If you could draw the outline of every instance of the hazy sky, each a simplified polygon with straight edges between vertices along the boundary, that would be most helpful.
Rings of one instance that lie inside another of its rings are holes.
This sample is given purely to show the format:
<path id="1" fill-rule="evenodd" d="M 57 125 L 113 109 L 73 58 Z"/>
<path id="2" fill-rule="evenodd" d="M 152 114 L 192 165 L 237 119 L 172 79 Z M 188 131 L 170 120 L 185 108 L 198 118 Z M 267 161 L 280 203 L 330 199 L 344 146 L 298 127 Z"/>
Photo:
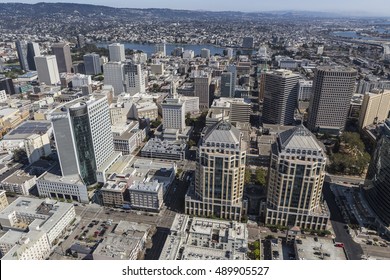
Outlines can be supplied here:
<path id="1" fill-rule="evenodd" d="M 337 12 L 357 12 L 361 15 L 365 13 L 369 16 L 373 14 L 390 16 L 390 0 L 322 0 L 318 1 L 314 0 L 136 0 L 116 0 L 112 1 L 106 0 L 45 0 L 38 1 L 32 0 L 0 0 L 0 2 L 21 2 L 26 3 L 49 2 L 62 2 L 85 3 L 104 5 L 116 7 L 147 8 L 160 8 L 183 9 L 196 10 L 225 11 L 259 11 L 282 10 L 324 11 Z"/>

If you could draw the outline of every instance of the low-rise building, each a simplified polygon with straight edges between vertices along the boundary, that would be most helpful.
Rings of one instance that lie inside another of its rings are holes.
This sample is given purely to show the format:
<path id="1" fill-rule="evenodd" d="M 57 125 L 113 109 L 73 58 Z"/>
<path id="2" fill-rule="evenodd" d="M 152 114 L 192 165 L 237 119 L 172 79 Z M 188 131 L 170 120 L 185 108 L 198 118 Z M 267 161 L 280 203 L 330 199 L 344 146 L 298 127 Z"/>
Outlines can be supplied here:
<path id="1" fill-rule="evenodd" d="M 36 176 L 34 175 L 30 175 L 26 173 L 22 170 L 17 170 L 17 171 L 6 178 L 0 182 L 0 189 L 4 190 L 8 192 L 24 195 L 29 195 L 29 191 L 36 183 Z"/>
<path id="2" fill-rule="evenodd" d="M 101 190 L 102 198 L 104 206 L 113 207 L 122 207 L 125 203 L 125 201 L 129 201 L 127 189 L 129 185 L 129 174 L 125 175 L 116 174 L 112 174 L 107 180 L 107 181 L 104 185 Z"/>
<path id="3" fill-rule="evenodd" d="M 176 160 L 184 160 L 186 148 L 187 146 L 185 142 L 181 140 L 177 141 L 173 141 L 163 140 L 156 138 L 151 138 L 146 144 L 141 151 L 141 156 L 145 157 L 154 158 L 158 158 Z"/>
<path id="4" fill-rule="evenodd" d="M 7 207 L 9 205 L 8 202 L 6 195 L 6 191 L 2 190 L 0 192 L 0 211 L 1 211 Z"/>
<path id="5" fill-rule="evenodd" d="M 146 181 L 142 182 L 136 181 L 129 186 L 129 190 L 131 206 L 133 208 L 145 210 L 158 211 L 160 210 L 163 204 L 163 183 L 159 183 L 156 179 L 152 181 Z"/>

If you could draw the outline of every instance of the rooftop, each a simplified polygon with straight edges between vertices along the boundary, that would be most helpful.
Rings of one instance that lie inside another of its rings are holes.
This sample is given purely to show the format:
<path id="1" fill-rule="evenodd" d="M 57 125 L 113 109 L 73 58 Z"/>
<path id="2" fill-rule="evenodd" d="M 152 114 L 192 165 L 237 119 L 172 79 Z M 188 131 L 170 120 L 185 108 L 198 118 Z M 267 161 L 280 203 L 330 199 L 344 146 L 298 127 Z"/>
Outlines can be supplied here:
<path id="1" fill-rule="evenodd" d="M 34 134 L 38 134 L 39 135 L 47 133 L 51 127 L 51 122 L 49 121 L 26 121 L 21 124 L 12 130 L 6 135 L 4 137 L 5 140 L 20 139 L 25 139 L 30 136 Z"/>
<path id="2" fill-rule="evenodd" d="M 343 248 L 339 247 L 335 247 L 333 240 L 326 238 L 317 238 L 318 241 L 315 241 L 314 237 L 308 236 L 305 238 L 298 239 L 295 243 L 297 255 L 297 259 L 306 260 L 346 260 L 346 256 Z"/>
<path id="3" fill-rule="evenodd" d="M 231 124 L 230 123 L 225 121 L 221 121 L 213 126 L 209 127 L 203 139 L 204 142 L 208 142 L 227 143 L 232 143 L 236 144 L 240 142 L 240 139 L 241 135 L 240 131 Z"/>
<path id="4" fill-rule="evenodd" d="M 282 150 L 289 149 L 301 149 L 305 150 L 307 149 L 319 151 L 322 151 L 323 149 L 315 137 L 307 128 L 301 125 L 288 130 L 283 132 L 279 134 L 279 143 Z"/>

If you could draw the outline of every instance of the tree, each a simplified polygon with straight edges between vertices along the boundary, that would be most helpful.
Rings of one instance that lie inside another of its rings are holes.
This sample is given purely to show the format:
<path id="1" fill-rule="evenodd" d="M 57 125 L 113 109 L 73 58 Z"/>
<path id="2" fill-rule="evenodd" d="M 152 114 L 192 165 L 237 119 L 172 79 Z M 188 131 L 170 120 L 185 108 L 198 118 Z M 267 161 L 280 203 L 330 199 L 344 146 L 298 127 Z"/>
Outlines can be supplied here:
<path id="1" fill-rule="evenodd" d="M 244 178 L 244 182 L 245 184 L 249 184 L 251 181 L 251 173 L 249 169 L 246 169 L 245 172 Z"/>
<path id="2" fill-rule="evenodd" d="M 263 186 L 266 184 L 266 173 L 264 169 L 260 168 L 256 169 L 256 175 L 255 173 L 256 179 L 255 183 Z"/>
<path id="3" fill-rule="evenodd" d="M 254 252 L 254 256 L 256 260 L 259 260 L 260 258 L 260 249 L 255 249 Z"/>
<path id="4" fill-rule="evenodd" d="M 153 128 L 157 128 L 159 125 L 160 127 L 161 121 L 157 120 L 155 120 L 151 122 L 151 127 Z"/>

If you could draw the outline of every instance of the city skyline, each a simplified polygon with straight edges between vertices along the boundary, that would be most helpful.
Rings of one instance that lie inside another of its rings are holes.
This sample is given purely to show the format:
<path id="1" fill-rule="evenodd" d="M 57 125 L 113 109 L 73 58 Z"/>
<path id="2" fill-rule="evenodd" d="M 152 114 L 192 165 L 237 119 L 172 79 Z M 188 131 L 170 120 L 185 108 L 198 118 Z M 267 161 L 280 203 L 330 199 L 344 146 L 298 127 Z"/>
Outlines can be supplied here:
<path id="1" fill-rule="evenodd" d="M 314 5 L 309 1 L 305 0 L 301 1 L 293 1 L 283 0 L 274 2 L 264 1 L 247 0 L 239 3 L 242 5 L 238 6 L 236 1 L 223 1 L 219 0 L 211 2 L 202 0 L 194 2 L 186 2 L 175 0 L 168 3 L 156 0 L 149 0 L 140 2 L 132 1 L 131 2 L 123 0 L 108 3 L 104 0 L 89 0 L 79 4 L 85 4 L 100 5 L 118 8 L 135 8 L 146 9 L 150 8 L 183 10 L 206 11 L 226 11 L 249 12 L 266 12 L 289 11 L 318 12 L 333 13 L 352 16 L 390 16 L 389 12 L 384 11 L 383 7 L 387 4 L 386 0 L 376 0 L 368 2 L 359 0 L 355 1 L 352 10 L 350 2 L 343 2 L 332 0 L 320 3 L 318 2 Z M 36 0 L 9 0 L 5 1 L 0 1 L 0 3 L 20 3 L 31 4 L 42 3 L 42 1 Z M 74 0 L 47 0 L 43 3 L 78 3 Z"/>

